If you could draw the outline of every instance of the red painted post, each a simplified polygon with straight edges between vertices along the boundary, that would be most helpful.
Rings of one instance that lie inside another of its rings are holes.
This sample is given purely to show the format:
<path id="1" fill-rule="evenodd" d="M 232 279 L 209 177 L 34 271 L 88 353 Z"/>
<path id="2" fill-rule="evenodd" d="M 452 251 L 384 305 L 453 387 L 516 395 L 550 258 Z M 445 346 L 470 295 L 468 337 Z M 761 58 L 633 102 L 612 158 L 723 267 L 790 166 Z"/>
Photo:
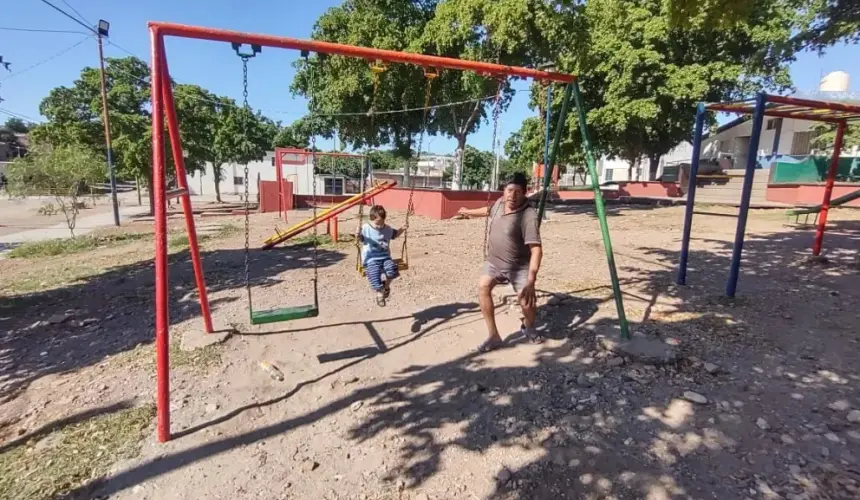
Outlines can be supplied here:
<path id="1" fill-rule="evenodd" d="M 282 158 L 282 154 L 276 147 L 275 156 L 276 178 L 277 182 L 279 203 L 279 217 L 283 214 L 284 221 L 287 222 L 287 195 L 283 177 Z"/>
<path id="2" fill-rule="evenodd" d="M 160 48 L 161 52 L 163 105 L 172 149 L 178 188 L 186 190 L 184 194 L 180 197 L 185 220 L 194 275 L 204 324 L 204 328 L 207 333 L 213 333 L 214 331 L 201 257 L 199 247 L 186 173 L 178 123 L 166 56 L 162 39 Z"/>
<path id="3" fill-rule="evenodd" d="M 157 395 L 156 399 L 157 415 L 157 436 L 160 443 L 170 440 L 169 390 L 169 321 L 168 317 L 167 232 L 163 130 L 164 122 L 162 102 L 162 76 L 161 49 L 163 38 L 156 27 L 150 27 L 151 45 L 151 81 L 152 113 L 153 189 L 155 253 L 154 260 L 155 282 L 155 326 Z"/>
<path id="4" fill-rule="evenodd" d="M 328 219 L 326 222 L 326 230 L 325 234 L 327 235 L 331 235 L 332 233 L 331 219 Z"/>
<path id="5" fill-rule="evenodd" d="M 834 150 L 831 159 L 831 163 L 828 171 L 823 199 L 817 229 L 813 246 L 813 256 L 819 256 L 822 248 L 822 244 L 825 231 L 827 218 L 834 184 L 838 169 L 838 165 L 843 142 L 843 138 L 846 122 L 843 121 L 838 124 L 836 134 L 834 145 Z"/>
<path id="6" fill-rule="evenodd" d="M 332 234 L 332 240 L 335 245 L 337 245 L 339 239 L 338 222 L 338 217 L 334 217 L 332 220 L 332 226 L 331 224 Z"/>

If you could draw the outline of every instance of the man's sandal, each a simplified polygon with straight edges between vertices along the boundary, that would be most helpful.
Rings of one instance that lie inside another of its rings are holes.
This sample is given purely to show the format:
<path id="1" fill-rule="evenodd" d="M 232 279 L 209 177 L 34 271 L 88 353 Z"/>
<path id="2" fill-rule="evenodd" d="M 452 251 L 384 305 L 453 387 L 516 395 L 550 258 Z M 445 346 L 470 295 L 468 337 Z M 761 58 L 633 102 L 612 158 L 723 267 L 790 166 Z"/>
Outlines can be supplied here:
<path id="1" fill-rule="evenodd" d="M 503 340 L 496 338 L 488 338 L 475 349 L 480 353 L 486 353 L 497 349 L 503 346 L 504 343 Z"/>

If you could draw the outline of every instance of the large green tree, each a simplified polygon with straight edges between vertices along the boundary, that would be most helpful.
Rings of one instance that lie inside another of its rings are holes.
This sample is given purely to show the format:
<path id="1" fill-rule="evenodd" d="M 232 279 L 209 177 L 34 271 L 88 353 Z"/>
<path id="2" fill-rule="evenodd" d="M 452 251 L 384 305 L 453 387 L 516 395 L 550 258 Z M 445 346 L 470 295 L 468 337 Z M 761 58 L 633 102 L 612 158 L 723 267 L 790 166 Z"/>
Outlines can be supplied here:
<path id="1" fill-rule="evenodd" d="M 16 133 L 20 133 L 24 134 L 28 133 L 29 129 L 34 125 L 19 118 L 13 117 L 8 118 L 3 126 L 4 127 L 11 130 Z"/>
<path id="2" fill-rule="evenodd" d="M 719 101 L 746 97 L 758 89 L 783 90 L 790 86 L 787 64 L 793 59 L 783 49 L 790 40 L 797 12 L 783 2 L 769 2 L 767 9 L 751 9 L 731 24 L 709 23 L 709 10 L 691 11 L 684 25 L 676 24 L 669 3 L 658 0 L 591 0 L 585 4 L 581 20 L 584 30 L 569 33 L 570 42 L 562 44 L 558 56 L 558 64 L 562 70 L 578 74 L 587 111 L 587 121 L 598 153 L 621 157 L 634 165 L 644 158 L 649 161 L 652 174 L 656 171 L 660 157 L 691 136 L 695 103 L 699 101 Z M 575 112 L 567 122 L 566 138 L 573 148 L 561 149 L 561 161 L 574 159 L 565 152 L 579 149 L 580 137 Z M 525 143 L 535 142 L 536 126 L 530 125 L 521 129 Z M 558 113 L 562 92 L 555 92 L 553 108 Z"/>
<path id="3" fill-rule="evenodd" d="M 365 114 L 372 109 L 380 110 L 422 107 L 424 98 L 422 69 L 407 65 L 393 65 L 376 74 L 370 68 L 373 63 L 360 59 L 336 56 L 324 57 L 315 56 L 308 61 L 299 61 L 292 88 L 294 92 L 310 99 L 309 109 L 323 121 L 322 134 L 331 138 L 336 132 L 342 141 L 356 149 L 372 148 L 390 144 L 404 158 L 411 151 L 414 138 L 421 126 L 421 113 L 382 114 L 371 117 Z M 340 6 L 331 8 L 318 19 L 312 31 L 312 39 L 394 50 L 407 50 L 419 39 L 426 24 L 432 16 L 436 1 L 431 0 L 347 0 Z M 378 83 L 374 94 L 374 81 Z"/>
<path id="4" fill-rule="evenodd" d="M 220 202 L 220 183 L 223 176 L 223 163 L 233 163 L 244 165 L 250 162 L 261 160 L 272 147 L 278 128 L 276 124 L 258 112 L 253 112 L 250 108 L 238 107 L 229 98 L 220 98 L 220 103 L 218 107 L 218 117 L 214 132 L 212 157 L 213 175 L 215 181 L 216 195 Z M 255 179 L 247 179 L 248 183 L 255 182 Z"/>

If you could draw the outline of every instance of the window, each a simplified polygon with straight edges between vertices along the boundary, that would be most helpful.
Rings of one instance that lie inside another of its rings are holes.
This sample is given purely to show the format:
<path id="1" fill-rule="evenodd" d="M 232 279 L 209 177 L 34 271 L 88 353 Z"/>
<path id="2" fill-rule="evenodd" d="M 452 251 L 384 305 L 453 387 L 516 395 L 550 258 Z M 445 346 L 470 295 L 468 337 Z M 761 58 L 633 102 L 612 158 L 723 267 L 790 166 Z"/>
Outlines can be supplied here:
<path id="1" fill-rule="evenodd" d="M 274 155 L 271 159 L 271 166 L 275 166 L 275 158 Z"/>
<path id="2" fill-rule="evenodd" d="M 240 186 L 244 185 L 244 178 L 240 176 L 234 176 L 233 181 L 234 185 Z"/>
<path id="3" fill-rule="evenodd" d="M 609 168 L 605 170 L 605 177 L 604 182 L 608 182 L 613 180 L 613 175 L 614 169 Z"/>
<path id="4" fill-rule="evenodd" d="M 324 194 L 329 195 L 342 195 L 344 192 L 344 178 L 329 178 L 324 179 Z"/>
<path id="5" fill-rule="evenodd" d="M 766 130 L 772 130 L 776 129 L 777 121 L 776 119 L 768 119 L 766 125 Z"/>
<path id="6" fill-rule="evenodd" d="M 810 146 L 811 132 L 808 131 L 804 132 L 794 132 L 790 155 L 807 155 L 811 152 Z"/>

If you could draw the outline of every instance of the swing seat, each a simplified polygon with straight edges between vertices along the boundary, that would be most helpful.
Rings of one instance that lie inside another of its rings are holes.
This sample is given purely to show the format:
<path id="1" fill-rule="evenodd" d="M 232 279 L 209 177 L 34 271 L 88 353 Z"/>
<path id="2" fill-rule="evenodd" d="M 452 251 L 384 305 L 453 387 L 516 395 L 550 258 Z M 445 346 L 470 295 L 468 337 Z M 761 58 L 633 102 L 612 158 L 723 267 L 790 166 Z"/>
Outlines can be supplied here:
<path id="1" fill-rule="evenodd" d="M 306 318 L 316 317 L 320 314 L 317 305 L 307 305 L 250 312 L 250 320 L 252 325 L 257 325 L 287 321 Z"/>
<path id="2" fill-rule="evenodd" d="M 409 266 L 407 261 L 402 258 L 393 259 L 397 265 L 398 271 L 403 271 L 408 270 Z M 359 272 L 362 277 L 366 277 L 366 272 L 364 266 L 359 264 L 358 269 Z"/>

